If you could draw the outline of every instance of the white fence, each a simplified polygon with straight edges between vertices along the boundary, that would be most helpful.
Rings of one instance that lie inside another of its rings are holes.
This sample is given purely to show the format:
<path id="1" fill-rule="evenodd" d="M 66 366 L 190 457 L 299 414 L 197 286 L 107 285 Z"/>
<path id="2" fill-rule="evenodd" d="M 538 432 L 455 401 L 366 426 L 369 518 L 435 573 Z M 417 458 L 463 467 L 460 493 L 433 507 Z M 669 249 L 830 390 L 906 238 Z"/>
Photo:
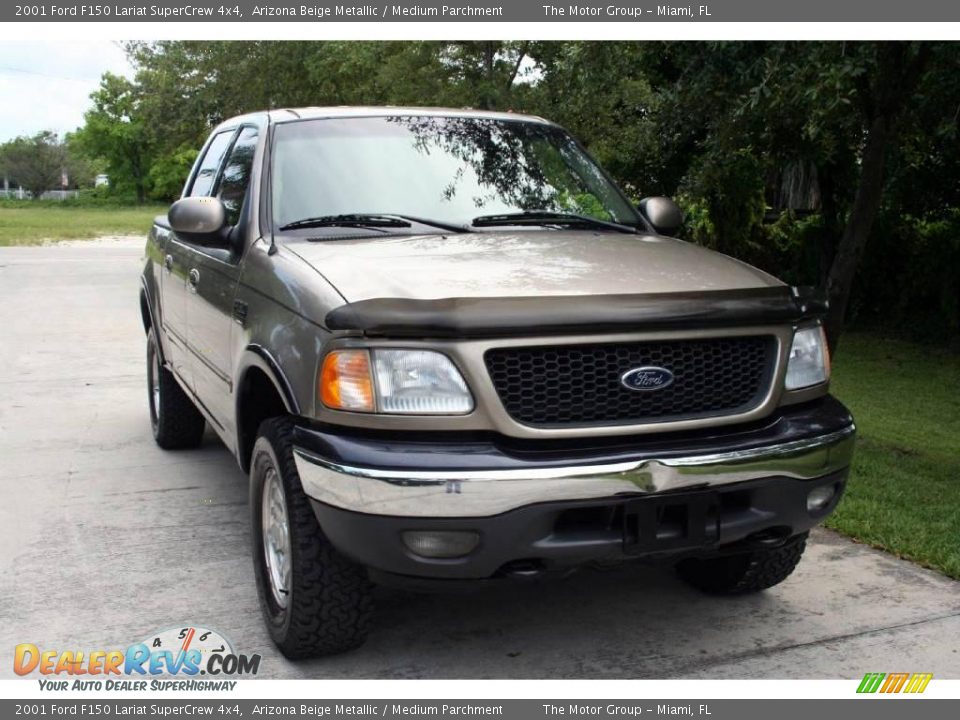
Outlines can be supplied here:
<path id="1" fill-rule="evenodd" d="M 79 191 L 75 190 L 48 190 L 42 194 L 41 199 L 60 200 L 64 200 L 79 197 Z M 32 198 L 32 194 L 22 188 L 12 188 L 5 190 L 0 188 L 0 196 L 9 199 L 28 199 Z"/>

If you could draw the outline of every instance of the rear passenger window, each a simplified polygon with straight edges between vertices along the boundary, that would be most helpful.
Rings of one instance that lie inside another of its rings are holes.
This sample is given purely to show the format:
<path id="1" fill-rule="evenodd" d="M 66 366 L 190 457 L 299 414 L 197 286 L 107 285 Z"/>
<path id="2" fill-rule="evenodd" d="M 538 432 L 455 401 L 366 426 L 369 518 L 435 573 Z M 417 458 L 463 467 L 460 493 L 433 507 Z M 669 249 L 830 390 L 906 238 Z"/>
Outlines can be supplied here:
<path id="1" fill-rule="evenodd" d="M 213 188 L 217 173 L 235 131 L 231 130 L 217 134 L 213 139 L 204 155 L 195 178 L 190 189 L 189 196 L 209 196 Z"/>
<path id="2" fill-rule="evenodd" d="M 227 223 L 232 226 L 238 222 L 249 182 L 253 160 L 258 138 L 258 128 L 248 126 L 243 128 L 237 140 L 232 149 L 223 172 L 219 188 L 219 195 L 226 211 Z"/>

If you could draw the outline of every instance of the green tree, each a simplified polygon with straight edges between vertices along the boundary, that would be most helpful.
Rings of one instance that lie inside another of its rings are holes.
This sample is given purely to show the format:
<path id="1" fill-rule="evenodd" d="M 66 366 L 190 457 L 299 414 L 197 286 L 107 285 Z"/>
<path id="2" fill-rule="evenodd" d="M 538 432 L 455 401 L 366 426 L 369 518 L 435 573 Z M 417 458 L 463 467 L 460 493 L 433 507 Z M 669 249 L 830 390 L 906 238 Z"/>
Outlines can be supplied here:
<path id="1" fill-rule="evenodd" d="M 928 140 L 955 140 L 959 99 L 956 43 L 878 43 L 712 42 L 708 43 L 571 44 L 541 55 L 555 117 L 572 116 L 566 123 L 579 132 L 581 124 L 608 167 L 639 194 L 661 193 L 680 196 L 692 221 L 687 228 L 690 238 L 754 262 L 772 261 L 771 272 L 789 271 L 826 288 L 832 301 L 827 330 L 833 347 L 842 331 L 856 277 L 875 222 L 885 203 L 892 201 L 890 163 L 913 176 L 916 169 L 901 159 L 906 150 L 928 171 L 956 152 L 940 150 Z M 776 206 L 777 184 L 791 170 L 806 177 L 816 201 L 807 208 L 817 212 L 816 232 L 795 233 L 795 237 L 818 245 L 813 268 L 796 273 L 777 260 L 774 244 L 784 237 L 784 225 L 772 229 L 764 224 Z M 653 91 L 646 98 L 640 93 L 632 117 L 615 113 L 630 87 L 645 84 Z M 619 148 L 624 158 L 608 160 L 604 143 L 615 144 L 618 137 L 632 140 Z M 609 117 L 622 118 L 624 129 L 618 132 L 603 127 Z M 932 197 L 943 199 L 949 192 L 926 183 Z M 590 107 L 600 108 L 601 119 L 591 119 Z M 616 82 L 601 83 L 603 76 L 617 78 Z"/>
<path id="2" fill-rule="evenodd" d="M 106 147 L 132 146 L 125 141 L 136 138 L 136 146 L 150 151 L 138 160 L 149 161 L 144 184 L 154 197 L 170 197 L 189 171 L 184 148 L 198 148 L 215 125 L 232 116 L 258 110 L 317 105 L 447 105 L 506 109 L 522 106 L 520 95 L 529 92 L 531 85 L 524 81 L 531 43 L 497 42 L 224 42 L 165 41 L 128 43 L 127 50 L 137 72 L 129 87 L 120 86 L 117 79 L 104 78 L 104 86 L 94 98 L 95 105 L 86 127 L 109 142 L 92 144 L 93 152 L 104 152 Z M 111 163 L 111 177 L 133 179 L 135 164 L 123 155 Z M 109 138 L 114 132 L 123 138 L 119 145 Z"/>
<path id="3" fill-rule="evenodd" d="M 569 127 L 636 200 L 656 193 L 677 197 L 688 215 L 685 237 L 760 266 L 795 283 L 822 285 L 831 295 L 830 337 L 834 346 L 846 319 L 864 307 L 894 300 L 906 319 L 909 308 L 947 315 L 942 328 L 960 328 L 951 238 L 960 224 L 960 149 L 957 108 L 960 104 L 959 45 L 954 43 L 796 42 L 340 42 L 222 42 L 166 41 L 126 46 L 137 72 L 133 82 L 106 76 L 80 136 L 90 153 L 107 159 L 112 180 L 142 196 L 173 197 L 179 192 L 195 153 L 214 125 L 229 117 L 256 110 L 315 105 L 431 105 L 524 111 L 542 115 Z M 930 290 L 920 294 L 914 277 L 925 265 L 944 269 Z M 874 254 L 881 252 L 902 259 L 893 274 Z"/>
<path id="4" fill-rule="evenodd" d="M 661 154 L 652 152 L 657 142 L 657 127 L 651 119 L 660 100 L 642 67 L 648 48 L 641 43 L 604 42 L 533 43 L 529 49 L 536 80 L 527 93 L 526 110 L 541 114 L 571 130 L 600 162 L 639 200 L 647 194 L 675 194 L 680 176 L 665 179 L 661 172 Z"/>
<path id="5" fill-rule="evenodd" d="M 529 42 L 498 41 L 447 42 L 439 47 L 439 61 L 446 69 L 451 91 L 450 95 L 456 105 L 465 104 L 487 110 L 508 110 L 515 103 L 518 79 L 531 47 Z M 453 95 L 460 95 L 461 101 L 457 102 Z"/>
<path id="6" fill-rule="evenodd" d="M 171 154 L 163 154 L 154 161 L 150 168 L 148 178 L 151 189 L 151 196 L 157 199 L 168 200 L 172 201 L 180 195 L 191 168 L 199 153 L 197 148 L 185 144 Z"/>
<path id="7" fill-rule="evenodd" d="M 143 88 L 123 77 L 107 73 L 102 78 L 100 88 L 92 94 L 93 107 L 85 114 L 85 125 L 75 134 L 78 144 L 88 156 L 101 158 L 105 161 L 112 185 L 123 190 L 131 190 L 139 203 L 145 202 L 148 191 L 148 176 L 153 159 L 153 153 L 146 124 L 141 109 L 143 94 Z"/>
<path id="8" fill-rule="evenodd" d="M 0 166 L 4 175 L 17 184 L 28 190 L 34 200 L 39 200 L 45 191 L 60 187 L 66 159 L 65 149 L 63 144 L 54 132 L 44 131 L 29 137 L 18 137 L 0 147 Z"/>
<path id="9" fill-rule="evenodd" d="M 908 141 L 904 137 L 921 129 L 906 122 L 911 113 L 929 111 L 931 95 L 921 90 L 921 86 L 948 82 L 956 73 L 956 49 L 933 43 L 884 42 L 880 43 L 811 43 L 798 46 L 779 44 L 768 54 L 760 82 L 751 87 L 746 112 L 765 121 L 767 142 L 776 141 L 787 151 L 810 160 L 818 168 L 824 224 L 827 229 L 826 255 L 832 257 L 822 280 L 831 302 L 827 323 L 828 339 L 835 348 L 844 325 L 856 274 L 883 203 L 889 162 Z M 934 62 L 945 51 L 952 62 Z M 837 174 L 849 181 L 842 184 L 833 181 Z M 940 112 L 953 112 L 940 106 Z M 794 142 L 784 139 L 790 133 Z"/>
<path id="10" fill-rule="evenodd" d="M 106 172 L 106 165 L 101 159 L 89 157 L 74 133 L 67 133 L 63 140 L 65 170 L 72 188 L 93 188 L 97 174 Z"/>

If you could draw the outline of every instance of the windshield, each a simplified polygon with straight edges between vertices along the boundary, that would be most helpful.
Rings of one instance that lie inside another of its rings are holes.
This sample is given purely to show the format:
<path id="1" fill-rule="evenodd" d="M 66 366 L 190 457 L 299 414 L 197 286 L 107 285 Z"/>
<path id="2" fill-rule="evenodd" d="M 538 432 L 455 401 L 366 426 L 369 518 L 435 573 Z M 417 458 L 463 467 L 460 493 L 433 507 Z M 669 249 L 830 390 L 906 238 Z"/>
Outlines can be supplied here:
<path id="1" fill-rule="evenodd" d="M 272 174 L 274 224 L 277 228 L 311 218 L 363 213 L 400 214 L 466 226 L 479 216 L 537 211 L 575 214 L 606 221 L 634 225 L 640 222 L 636 212 L 569 135 L 557 128 L 533 122 L 495 119 L 428 116 L 398 116 L 300 121 L 276 126 Z"/>

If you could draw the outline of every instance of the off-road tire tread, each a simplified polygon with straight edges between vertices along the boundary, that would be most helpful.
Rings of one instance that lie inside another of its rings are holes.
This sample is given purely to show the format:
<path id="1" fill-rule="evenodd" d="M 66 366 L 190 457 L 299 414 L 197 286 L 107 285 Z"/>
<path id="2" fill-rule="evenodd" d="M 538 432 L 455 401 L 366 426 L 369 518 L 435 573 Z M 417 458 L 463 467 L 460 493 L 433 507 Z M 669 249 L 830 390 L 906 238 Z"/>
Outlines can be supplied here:
<path id="1" fill-rule="evenodd" d="M 738 595 L 754 593 L 770 588 L 784 581 L 796 568 L 804 552 L 808 533 L 803 533 L 788 540 L 784 545 L 774 548 L 757 550 L 747 553 L 716 558 L 687 560 L 677 564 L 677 573 L 685 581 L 705 593 L 719 595 Z"/>
<path id="2" fill-rule="evenodd" d="M 158 421 L 154 436 L 157 444 L 164 449 L 171 450 L 196 448 L 202 443 L 205 426 L 205 419 L 191 399 L 178 384 L 171 371 L 159 365 L 159 383 L 160 407 L 157 411 Z M 151 332 L 148 341 L 156 346 L 156 339 Z"/>
<path id="3" fill-rule="evenodd" d="M 340 554 L 323 534 L 309 501 L 303 491 L 293 456 L 293 425 L 289 418 L 274 418 L 262 422 L 257 435 L 268 438 L 277 457 L 287 499 L 292 558 L 292 602 L 289 608 L 289 627 L 284 638 L 273 638 L 286 658 L 295 659 L 337 654 L 357 648 L 364 643 L 369 632 L 373 614 L 372 586 L 364 568 Z M 264 586 L 260 592 L 270 592 Z"/>

